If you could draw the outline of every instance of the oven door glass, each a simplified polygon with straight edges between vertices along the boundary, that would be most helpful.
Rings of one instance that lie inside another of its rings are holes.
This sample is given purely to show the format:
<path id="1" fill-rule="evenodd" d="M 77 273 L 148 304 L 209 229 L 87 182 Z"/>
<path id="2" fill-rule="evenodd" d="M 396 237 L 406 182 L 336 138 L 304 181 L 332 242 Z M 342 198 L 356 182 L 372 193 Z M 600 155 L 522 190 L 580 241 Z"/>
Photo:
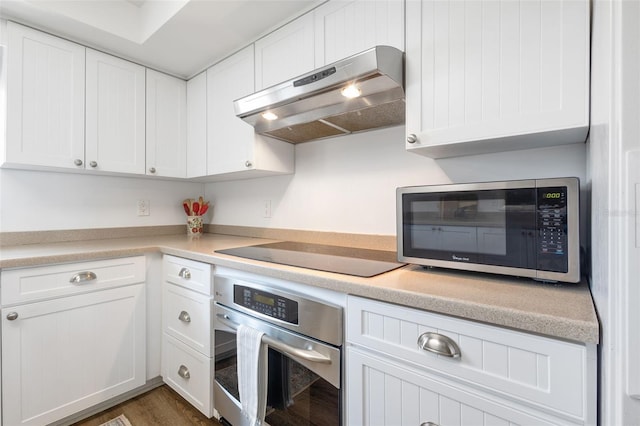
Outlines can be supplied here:
<path id="1" fill-rule="evenodd" d="M 314 372 L 302 365 L 293 358 L 269 347 L 268 352 L 268 375 L 267 406 L 265 420 L 269 425 L 341 425 L 341 394 L 340 390 Z M 236 341 L 235 332 L 216 329 L 215 334 L 216 342 L 223 342 L 227 352 L 216 353 L 215 370 L 215 380 L 217 385 L 224 389 L 226 396 L 234 398 L 235 405 L 239 407 L 239 396 L 237 376 Z M 232 419 L 227 419 L 224 412 L 220 412 L 221 416 L 233 424 Z"/>

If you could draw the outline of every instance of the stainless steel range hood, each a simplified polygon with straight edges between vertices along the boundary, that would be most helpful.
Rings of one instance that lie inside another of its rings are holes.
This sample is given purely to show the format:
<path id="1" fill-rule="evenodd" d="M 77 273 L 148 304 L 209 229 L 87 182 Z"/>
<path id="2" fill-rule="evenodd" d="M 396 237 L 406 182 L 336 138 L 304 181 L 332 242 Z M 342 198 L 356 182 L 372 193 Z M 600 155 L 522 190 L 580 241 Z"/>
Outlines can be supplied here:
<path id="1" fill-rule="evenodd" d="M 403 83 L 404 68 L 403 51 L 387 46 L 378 46 L 298 77 L 237 100 L 234 104 L 236 115 L 254 127 L 256 132 L 292 143 L 298 143 L 378 128 L 404 124 L 405 116 L 405 105 Z M 344 90 L 349 85 L 358 97 L 348 98 Z"/>

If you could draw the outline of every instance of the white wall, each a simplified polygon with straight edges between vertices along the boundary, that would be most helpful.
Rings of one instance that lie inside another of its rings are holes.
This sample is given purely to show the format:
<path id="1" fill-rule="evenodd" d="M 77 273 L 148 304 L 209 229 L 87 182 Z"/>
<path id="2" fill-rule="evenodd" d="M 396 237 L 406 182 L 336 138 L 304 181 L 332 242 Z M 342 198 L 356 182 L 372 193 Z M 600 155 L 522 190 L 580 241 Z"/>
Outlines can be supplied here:
<path id="1" fill-rule="evenodd" d="M 575 176 L 585 180 L 586 146 L 582 144 L 561 147 L 438 160 L 434 160 L 405 151 L 404 126 L 296 145 L 296 171 L 293 175 L 206 184 L 205 196 L 215 204 L 212 223 L 218 224 L 386 235 L 395 235 L 395 189 L 400 186 L 476 181 Z M 271 218 L 263 217 L 264 200 L 271 200 Z"/>
<path id="2" fill-rule="evenodd" d="M 192 198 L 202 194 L 204 189 L 203 184 L 199 183 L 138 178 L 28 171 L 0 169 L 0 232 L 77 229 L 143 226 L 173 225 L 186 223 L 185 214 L 182 207 L 182 199 Z M 139 199 L 150 200 L 150 216 L 137 216 L 137 203 Z"/>
<path id="3" fill-rule="evenodd" d="M 183 199 L 203 194 L 215 205 L 206 220 L 216 224 L 386 235 L 395 235 L 395 189 L 400 186 L 486 180 L 496 180 L 562 176 L 585 177 L 586 149 L 583 144 L 552 148 L 449 159 L 434 160 L 404 151 L 404 127 L 388 129 L 296 145 L 296 173 L 291 175 L 208 184 L 146 178 L 137 178 L 0 169 L 0 232 L 76 229 L 183 224 L 186 219 L 180 203 Z M 136 204 L 138 199 L 150 200 L 151 216 L 137 216 Z M 263 218 L 264 200 L 271 201 L 272 218 Z"/>

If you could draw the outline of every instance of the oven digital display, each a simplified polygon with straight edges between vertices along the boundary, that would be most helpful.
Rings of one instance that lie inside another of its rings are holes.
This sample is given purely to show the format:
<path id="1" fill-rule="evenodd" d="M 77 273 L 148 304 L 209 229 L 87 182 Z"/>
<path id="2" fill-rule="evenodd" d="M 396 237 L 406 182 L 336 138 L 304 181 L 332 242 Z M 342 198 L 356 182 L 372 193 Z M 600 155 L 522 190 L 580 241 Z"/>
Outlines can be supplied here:
<path id="1" fill-rule="evenodd" d="M 255 293 L 254 292 L 253 297 L 254 301 L 271 307 L 275 306 L 275 300 L 274 298 L 265 296 L 261 294 Z"/>
<path id="2" fill-rule="evenodd" d="M 285 297 L 257 289 L 237 284 L 234 287 L 234 303 L 252 311 L 280 320 L 293 324 L 298 324 L 298 302 Z"/>

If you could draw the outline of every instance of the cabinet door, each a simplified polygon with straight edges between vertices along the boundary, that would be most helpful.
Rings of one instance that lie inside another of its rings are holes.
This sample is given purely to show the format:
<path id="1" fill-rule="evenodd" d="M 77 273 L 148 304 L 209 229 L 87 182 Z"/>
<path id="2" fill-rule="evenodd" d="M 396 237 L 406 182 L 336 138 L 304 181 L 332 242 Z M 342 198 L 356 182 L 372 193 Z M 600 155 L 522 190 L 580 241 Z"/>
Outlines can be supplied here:
<path id="1" fill-rule="evenodd" d="M 129 286 L 2 309 L 2 381 L 3 423 L 9 425 L 37 425 L 48 424 L 145 384 L 145 362 L 145 307 L 144 284 Z"/>
<path id="2" fill-rule="evenodd" d="M 314 70 L 314 21 L 313 14 L 308 13 L 259 40 L 255 44 L 255 75 L 256 91 L 272 86 L 310 71 Z"/>
<path id="3" fill-rule="evenodd" d="M 169 177 L 186 177 L 187 135 L 187 94 L 185 81 L 147 68 L 146 73 L 146 170 L 148 175 L 153 175 Z"/>
<path id="4" fill-rule="evenodd" d="M 86 155 L 87 167 L 95 170 L 128 173 L 145 174 L 145 70 L 142 66 L 87 48 L 86 59 Z"/>
<path id="5" fill-rule="evenodd" d="M 535 412 L 528 413 L 509 404 L 502 404 L 483 396 L 456 387 L 445 381 L 436 380 L 413 369 L 406 369 L 390 361 L 347 346 L 346 388 L 347 414 L 346 424 L 353 425 L 452 425 L 465 426 L 502 425 L 506 426 L 525 425 L 542 425 L 563 424 L 567 422 L 558 419 L 538 417 Z"/>
<path id="6" fill-rule="evenodd" d="M 493 255 L 506 255 L 506 232 L 505 228 L 487 227 L 477 227 L 477 235 L 478 253 Z"/>
<path id="7" fill-rule="evenodd" d="M 438 229 L 438 225 L 421 224 L 413 226 L 411 230 L 411 237 L 413 240 L 416 247 L 420 247 L 429 250 L 441 250 L 441 235 Z"/>
<path id="8" fill-rule="evenodd" d="M 468 226 L 439 226 L 438 229 L 441 235 L 440 237 L 441 241 L 441 250 L 445 251 L 476 252 L 477 250 L 477 236 L 476 227 Z"/>
<path id="9" fill-rule="evenodd" d="M 71 168 L 83 168 L 84 150 L 85 50 L 84 47 L 8 21 L 7 27 L 8 37 L 8 106 L 6 159 L 8 163 Z"/>
<path id="10" fill-rule="evenodd" d="M 254 92 L 254 65 L 253 46 L 250 46 L 207 70 L 207 159 L 208 175 L 225 173 L 248 169 L 253 158 L 254 129 L 235 115 L 233 101 Z"/>
<path id="11" fill-rule="evenodd" d="M 187 81 L 187 169 L 186 174 L 188 178 L 205 176 L 207 173 L 207 121 L 207 88 L 206 71 Z"/>
<path id="12" fill-rule="evenodd" d="M 414 152 L 436 158 L 585 142 L 589 122 L 589 1 L 561 0 L 550 2 L 531 0 L 520 0 L 505 2 L 469 2 L 426 0 L 407 0 L 406 47 L 407 148 Z"/>
<path id="13" fill-rule="evenodd" d="M 404 51 L 404 0 L 352 0 L 350 1 L 331 1 L 324 4 L 314 11 L 315 25 L 315 61 L 316 67 L 320 67 L 363 51 L 378 45 L 392 46 Z"/>

